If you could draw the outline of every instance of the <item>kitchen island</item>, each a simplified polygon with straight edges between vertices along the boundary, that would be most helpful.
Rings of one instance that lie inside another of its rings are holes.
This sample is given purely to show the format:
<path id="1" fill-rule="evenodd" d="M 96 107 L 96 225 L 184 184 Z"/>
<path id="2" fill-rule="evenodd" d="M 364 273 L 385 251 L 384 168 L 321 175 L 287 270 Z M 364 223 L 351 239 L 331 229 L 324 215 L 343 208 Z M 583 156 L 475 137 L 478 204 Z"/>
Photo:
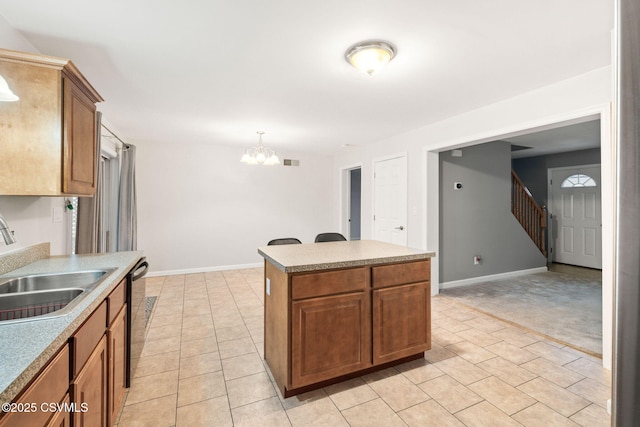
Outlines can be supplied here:
<path id="1" fill-rule="evenodd" d="M 264 258 L 265 325 L 264 356 L 282 395 L 286 397 L 301 393 L 374 370 L 421 357 L 431 345 L 430 304 L 430 258 L 436 254 L 377 241 L 367 240 L 268 246 L 257 249 Z"/>

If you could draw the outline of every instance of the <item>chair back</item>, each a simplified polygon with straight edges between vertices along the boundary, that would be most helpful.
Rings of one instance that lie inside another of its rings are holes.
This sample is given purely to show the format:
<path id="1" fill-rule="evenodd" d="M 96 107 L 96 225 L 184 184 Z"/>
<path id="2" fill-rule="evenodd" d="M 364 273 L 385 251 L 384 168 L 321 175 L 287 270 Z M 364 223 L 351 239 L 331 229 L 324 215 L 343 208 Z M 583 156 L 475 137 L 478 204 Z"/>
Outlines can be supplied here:
<path id="1" fill-rule="evenodd" d="M 296 238 L 277 238 L 279 239 L 274 239 L 268 242 L 268 245 L 277 245 L 296 244 L 301 244 L 300 240 Z"/>
<path id="2" fill-rule="evenodd" d="M 328 233 L 321 233 L 316 236 L 315 241 L 316 243 L 321 242 L 341 241 L 345 241 L 347 240 L 342 234 L 334 232 L 330 232 Z"/>

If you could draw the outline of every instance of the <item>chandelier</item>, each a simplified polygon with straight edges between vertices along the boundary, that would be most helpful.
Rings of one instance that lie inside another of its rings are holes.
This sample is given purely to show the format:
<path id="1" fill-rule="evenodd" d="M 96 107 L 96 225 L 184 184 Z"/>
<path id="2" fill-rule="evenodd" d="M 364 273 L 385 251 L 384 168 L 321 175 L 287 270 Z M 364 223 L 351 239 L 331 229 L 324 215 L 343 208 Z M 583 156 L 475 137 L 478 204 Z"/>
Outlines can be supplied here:
<path id="1" fill-rule="evenodd" d="M 262 135 L 266 132 L 258 131 L 259 138 L 258 145 L 253 148 L 247 149 L 241 159 L 241 162 L 248 164 L 252 164 L 273 165 L 280 164 L 279 159 L 274 150 L 271 149 L 264 146 L 262 142 Z"/>

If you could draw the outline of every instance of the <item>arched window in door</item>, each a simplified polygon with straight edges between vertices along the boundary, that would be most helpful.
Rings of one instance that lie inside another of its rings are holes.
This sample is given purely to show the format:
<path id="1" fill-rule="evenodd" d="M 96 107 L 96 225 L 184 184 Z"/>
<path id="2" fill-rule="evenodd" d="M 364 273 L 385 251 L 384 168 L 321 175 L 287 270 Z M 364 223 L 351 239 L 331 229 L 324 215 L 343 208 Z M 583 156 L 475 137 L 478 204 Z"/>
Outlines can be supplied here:
<path id="1" fill-rule="evenodd" d="M 561 188 L 569 188 L 592 187 L 596 187 L 597 185 L 596 181 L 591 177 L 587 175 L 583 174 L 575 174 L 566 178 L 561 184 Z"/>

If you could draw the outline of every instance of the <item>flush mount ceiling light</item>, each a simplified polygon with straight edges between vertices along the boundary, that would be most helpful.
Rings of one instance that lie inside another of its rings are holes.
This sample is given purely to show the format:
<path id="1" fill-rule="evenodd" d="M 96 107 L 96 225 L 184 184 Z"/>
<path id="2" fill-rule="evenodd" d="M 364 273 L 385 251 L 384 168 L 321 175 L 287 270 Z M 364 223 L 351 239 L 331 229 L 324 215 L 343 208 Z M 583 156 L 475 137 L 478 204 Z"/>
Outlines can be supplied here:
<path id="1" fill-rule="evenodd" d="M 357 69 L 371 76 L 382 68 L 396 56 L 396 48 L 390 43 L 379 40 L 369 40 L 357 43 L 350 47 L 345 53 L 345 59 L 353 66 Z"/>
<path id="2" fill-rule="evenodd" d="M 9 102 L 11 102 L 19 100 L 19 97 L 14 94 L 9 87 L 8 84 L 4 78 L 0 75 L 0 101 Z"/>
<path id="3" fill-rule="evenodd" d="M 247 149 L 241 159 L 241 162 L 249 164 L 275 165 L 280 163 L 279 159 L 274 150 L 271 149 L 264 146 L 262 142 L 262 135 L 266 132 L 260 131 L 256 132 L 259 136 L 259 141 L 257 146 L 253 148 Z"/>

